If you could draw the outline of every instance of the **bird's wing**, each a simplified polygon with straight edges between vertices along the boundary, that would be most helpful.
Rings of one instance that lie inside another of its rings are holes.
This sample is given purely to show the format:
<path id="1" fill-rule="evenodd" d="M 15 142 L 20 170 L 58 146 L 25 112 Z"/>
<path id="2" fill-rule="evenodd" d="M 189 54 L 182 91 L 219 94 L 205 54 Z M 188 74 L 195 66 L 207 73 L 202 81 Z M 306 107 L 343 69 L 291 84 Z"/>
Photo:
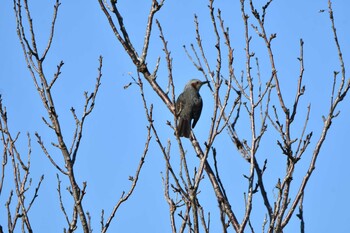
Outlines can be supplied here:
<path id="1" fill-rule="evenodd" d="M 183 109 L 186 102 L 186 98 L 185 100 L 184 96 L 182 92 L 178 97 L 175 105 L 176 115 L 179 116 Z"/>
<path id="2" fill-rule="evenodd" d="M 192 108 L 192 117 L 193 119 L 192 128 L 194 128 L 197 122 L 198 121 L 201 114 L 202 109 L 203 105 L 202 99 L 198 94 L 198 97 L 195 102 Z"/>

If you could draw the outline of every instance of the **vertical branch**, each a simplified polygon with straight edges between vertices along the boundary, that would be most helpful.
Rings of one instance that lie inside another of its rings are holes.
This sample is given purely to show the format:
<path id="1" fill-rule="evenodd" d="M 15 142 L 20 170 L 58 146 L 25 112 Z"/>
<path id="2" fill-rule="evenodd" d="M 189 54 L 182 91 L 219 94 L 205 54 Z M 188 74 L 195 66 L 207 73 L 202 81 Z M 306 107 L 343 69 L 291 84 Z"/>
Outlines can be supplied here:
<path id="1" fill-rule="evenodd" d="M 334 20 L 334 15 L 332 7 L 332 1 L 330 0 L 328 0 L 329 17 L 331 22 L 331 26 L 334 38 L 334 41 L 337 49 L 338 55 L 338 59 L 340 64 L 341 72 L 341 81 L 340 85 L 338 89 L 338 96 L 340 96 L 345 93 L 346 93 L 348 88 L 349 88 L 349 81 L 348 83 L 344 90 L 343 90 L 345 83 L 346 76 L 346 72 L 341 49 L 339 42 Z"/>
<path id="2" fill-rule="evenodd" d="M 152 2 L 152 6 L 150 12 L 148 16 L 148 20 L 146 28 L 146 32 L 144 42 L 143 48 L 140 60 L 141 60 L 141 63 L 145 62 L 148 51 L 149 44 L 151 32 L 152 31 L 153 19 L 156 12 L 160 10 L 164 3 L 164 0 L 163 0 L 159 3 L 158 4 L 157 0 L 153 0 Z"/>
<path id="3" fill-rule="evenodd" d="M 303 202 L 304 194 L 303 194 L 300 200 L 299 209 L 299 214 L 298 212 L 297 216 L 300 220 L 300 233 L 304 233 L 305 231 L 305 225 L 303 211 Z"/>
<path id="4" fill-rule="evenodd" d="M 172 60 L 171 53 L 168 49 L 168 41 L 166 41 L 163 32 L 160 22 L 157 20 L 156 19 L 156 23 L 158 27 L 160 34 L 160 38 L 163 44 L 163 50 L 165 54 L 167 64 L 168 74 L 168 87 L 166 93 L 168 93 L 170 88 L 171 88 L 172 102 L 175 103 L 175 89 L 173 80 L 172 67 Z M 158 68 L 157 66 L 153 76 L 156 78 L 155 74 Z M 176 119 L 176 114 L 174 114 L 174 115 Z M 175 123 L 177 123 L 176 121 Z"/>
<path id="5" fill-rule="evenodd" d="M 202 206 L 199 206 L 199 212 L 201 223 L 203 227 L 205 233 L 209 233 L 210 223 L 210 213 L 208 213 L 208 223 L 206 224 L 205 216 L 204 215 L 204 211 Z"/>
<path id="6" fill-rule="evenodd" d="M 296 114 L 299 101 L 300 97 L 304 94 L 305 88 L 305 86 L 302 86 L 302 80 L 304 72 L 304 67 L 303 48 L 304 42 L 301 38 L 300 40 L 300 56 L 298 59 L 300 62 L 300 73 L 299 75 L 296 95 L 291 116 L 290 117 L 290 122 L 292 123 Z"/>
<path id="7" fill-rule="evenodd" d="M 7 122 L 7 114 L 6 109 L 2 104 L 2 97 L 0 94 L 0 126 L 1 140 L 3 144 L 2 166 L 1 172 L 0 189 L 0 194 L 1 196 L 4 181 L 5 177 L 5 170 L 8 160 L 8 153 L 6 147 L 7 149 L 7 141 L 5 131 L 6 127 L 7 127 L 5 123 Z"/>
<path id="8" fill-rule="evenodd" d="M 202 57 L 207 70 L 207 72 L 212 81 L 214 82 L 214 76 L 213 71 L 212 71 L 207 58 L 204 52 L 203 46 L 202 43 L 201 35 L 199 31 L 199 24 L 197 14 L 196 16 L 195 14 L 194 19 L 196 34 L 196 40 L 197 44 L 199 47 L 201 54 Z M 198 70 L 202 71 L 204 75 L 206 78 L 207 79 L 208 77 L 203 69 L 197 54 L 194 49 L 193 45 L 191 45 L 194 52 L 198 61 L 199 66 L 195 65 L 196 66 Z M 192 60 L 191 58 L 190 60 Z M 210 5 L 209 6 L 210 8 Z"/>
<path id="9" fill-rule="evenodd" d="M 250 218 L 250 214 L 252 210 L 253 194 L 257 192 L 257 188 L 260 188 L 261 194 L 268 212 L 271 220 L 272 214 L 272 210 L 264 185 L 263 178 L 263 174 L 266 168 L 267 161 L 265 160 L 263 167 L 261 168 L 258 163 L 256 156 L 262 138 L 267 128 L 266 120 L 268 117 L 268 110 L 269 108 L 271 91 L 273 87 L 271 83 L 274 77 L 274 71 L 268 80 L 265 87 L 262 88 L 258 59 L 256 57 L 256 65 L 258 72 L 257 74 L 258 78 L 258 98 L 255 98 L 256 89 L 254 80 L 251 72 L 252 68 L 251 60 L 255 55 L 255 53 L 251 51 L 250 47 L 252 38 L 249 33 L 248 21 L 249 17 L 245 10 L 245 1 L 241 0 L 241 9 L 243 22 L 245 30 L 244 31 L 245 45 L 246 73 L 247 91 L 243 89 L 243 84 L 241 84 L 235 79 L 236 84 L 243 94 L 249 103 L 244 105 L 250 120 L 251 142 L 249 147 L 245 141 L 241 142 L 235 134 L 231 134 L 237 147 L 248 161 L 250 165 L 250 173 L 246 177 L 248 180 L 248 193 L 245 197 L 246 209 L 244 217 L 241 224 L 241 232 L 243 232 L 247 223 L 253 232 L 253 229 Z M 270 1 L 263 7 L 264 10 L 263 19 L 266 13 L 265 11 L 271 1 Z M 257 175 L 257 181 L 255 189 L 253 186 L 255 178 L 255 171 Z M 258 128 L 257 116 L 260 115 L 260 129 Z M 252 9 L 254 15 L 257 17 L 258 13 Z M 255 109 L 260 108 L 259 114 Z M 250 0 L 251 8 L 253 9 L 252 2 Z M 236 118 L 233 124 L 234 126 L 236 123 Z"/>
<path id="10" fill-rule="evenodd" d="M 256 142 L 255 116 L 254 90 L 253 80 L 251 76 L 251 65 L 250 63 L 252 55 L 250 52 L 250 43 L 251 37 L 249 36 L 248 23 L 248 17 L 245 12 L 244 7 L 244 3 L 245 2 L 241 1 L 241 7 L 242 15 L 245 27 L 245 41 L 246 63 L 246 70 L 247 80 L 249 88 L 249 97 L 248 99 L 250 103 L 250 108 L 246 107 L 250 119 L 251 135 L 251 140 L 250 153 L 249 151 L 250 157 L 250 173 L 248 177 L 247 176 L 248 182 L 248 195 L 246 199 L 245 205 L 245 214 L 243 220 L 241 224 L 240 232 L 244 232 L 245 227 L 248 222 L 252 208 L 253 194 L 254 171 L 255 167 L 254 166 Z"/>
<path id="11" fill-rule="evenodd" d="M 286 106 L 282 95 L 282 91 L 279 84 L 279 79 L 277 73 L 277 69 L 276 69 L 274 57 L 271 45 L 272 40 L 276 38 L 276 34 L 271 34 L 268 38 L 265 28 L 265 22 L 260 16 L 258 12 L 255 8 L 252 0 L 250 0 L 251 11 L 254 16 L 258 22 L 260 27 L 261 32 L 255 25 L 254 28 L 259 36 L 264 40 L 267 50 L 268 48 L 268 53 L 270 61 L 271 68 L 275 83 L 277 94 L 280 104 L 281 107 L 286 115 L 287 116 L 289 116 L 289 110 Z M 264 18 L 266 14 L 266 10 L 272 1 L 269 1 L 263 8 L 263 18 Z M 243 1 L 245 0 L 240 0 Z"/>
<path id="12" fill-rule="evenodd" d="M 58 9 L 61 3 L 60 4 L 59 0 L 56 0 L 56 4 L 54 5 L 54 9 L 53 18 L 51 22 L 51 26 L 50 33 L 46 48 L 43 53 L 41 57 L 41 60 L 44 60 L 48 52 L 49 51 L 52 44 L 53 39 L 54 35 L 56 21 L 57 17 Z M 33 34 L 34 36 L 34 32 L 33 30 Z M 28 11 L 29 13 L 29 8 Z M 35 39 L 34 40 L 35 42 Z"/>
<path id="13" fill-rule="evenodd" d="M 164 195 L 167 202 L 169 206 L 170 218 L 172 232 L 175 233 L 177 232 L 176 228 L 175 217 L 175 212 L 177 208 L 177 206 L 174 202 L 169 193 L 169 169 L 168 165 L 166 165 L 165 172 L 165 177 L 163 177 Z M 170 139 L 168 142 L 167 161 L 171 160 L 170 159 Z"/>
<path id="14" fill-rule="evenodd" d="M 73 165 L 74 165 L 79 147 L 81 141 L 83 130 L 84 123 L 86 118 L 92 111 L 94 109 L 96 97 L 100 86 L 101 84 L 102 73 L 103 57 L 101 56 L 100 55 L 99 60 L 98 75 L 96 79 L 95 89 L 94 90 L 89 96 L 87 92 L 84 93 L 85 97 L 84 111 L 80 121 L 78 119 L 75 114 L 74 108 L 71 108 L 72 111 L 75 119 L 76 119 L 76 124 L 75 137 L 73 137 L 73 140 L 71 148 L 75 148 L 74 149 L 71 153 L 70 152 Z"/>
<path id="15" fill-rule="evenodd" d="M 63 213 L 65 217 L 67 224 L 67 225 L 71 226 L 72 225 L 76 225 L 74 224 L 70 224 L 70 223 L 67 213 L 65 209 L 64 204 L 62 200 L 61 185 L 61 179 L 60 181 L 59 176 L 60 175 L 56 174 L 57 182 L 57 191 L 58 193 L 60 206 L 61 210 Z M 75 229 L 71 229 L 72 232 Z"/>
<path id="16" fill-rule="evenodd" d="M 29 232 L 33 232 L 33 230 L 29 218 L 29 212 L 35 201 L 38 195 L 39 190 L 42 182 L 45 176 L 42 175 L 31 199 L 27 192 L 30 190 L 32 183 L 29 177 L 30 172 L 31 146 L 31 139 L 29 134 L 27 134 L 28 140 L 28 157 L 26 163 L 23 158 L 17 149 L 16 144 L 20 134 L 18 133 L 14 138 L 11 134 L 11 132 L 8 126 L 8 121 L 6 109 L 2 104 L 2 100 L 0 95 L 0 124 L 1 140 L 3 145 L 4 151 L 4 156 L 3 160 L 2 169 L 1 187 L 0 192 L 1 192 L 5 174 L 4 171 L 5 167 L 8 157 L 11 161 L 12 168 L 13 174 L 13 179 L 15 194 L 17 197 L 17 201 L 15 209 L 15 212 L 11 214 L 11 203 L 13 194 L 13 190 L 11 190 L 8 201 L 6 203 L 7 210 L 8 216 L 8 226 L 9 232 L 14 232 L 16 227 L 18 219 L 22 219 L 22 231 L 25 231 L 25 229 Z M 28 200 L 29 202 L 27 205 L 24 200 Z"/>

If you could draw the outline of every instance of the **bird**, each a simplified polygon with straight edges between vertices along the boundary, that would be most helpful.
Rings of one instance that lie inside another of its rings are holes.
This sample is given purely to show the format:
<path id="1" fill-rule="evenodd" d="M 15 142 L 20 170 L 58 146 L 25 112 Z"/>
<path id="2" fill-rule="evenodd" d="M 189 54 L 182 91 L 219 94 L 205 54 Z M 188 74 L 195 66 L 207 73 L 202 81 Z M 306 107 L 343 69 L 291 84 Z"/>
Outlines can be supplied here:
<path id="1" fill-rule="evenodd" d="M 209 83 L 209 81 L 201 81 L 197 79 L 192 79 L 186 84 L 182 93 L 178 96 L 175 107 L 176 111 L 176 114 L 178 118 L 178 123 L 176 129 L 177 133 L 179 137 L 184 137 L 189 138 L 191 130 L 191 121 L 193 120 L 192 124 L 192 128 L 194 128 L 196 124 L 200 117 L 203 105 L 202 99 L 199 93 L 200 88 L 205 84 Z"/>

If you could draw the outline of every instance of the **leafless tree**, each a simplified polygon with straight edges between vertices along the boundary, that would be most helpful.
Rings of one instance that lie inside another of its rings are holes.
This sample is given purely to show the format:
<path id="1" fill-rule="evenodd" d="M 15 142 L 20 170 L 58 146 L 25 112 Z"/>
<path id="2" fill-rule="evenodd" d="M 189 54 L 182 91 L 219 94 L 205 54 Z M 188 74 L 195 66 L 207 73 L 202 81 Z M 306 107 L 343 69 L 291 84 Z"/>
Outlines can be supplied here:
<path id="1" fill-rule="evenodd" d="M 328 2 L 328 10 L 339 58 L 341 73 L 335 71 L 329 110 L 324 118 L 324 125 L 313 151 L 309 167 L 302 180 L 292 182 L 295 168 L 310 144 L 313 132 L 307 132 L 310 109 L 310 104 L 307 108 L 304 125 L 297 138 L 292 137 L 293 124 L 298 113 L 299 101 L 305 91 L 303 80 L 304 69 L 303 46 L 304 42 L 300 38 L 300 69 L 294 101 L 290 107 L 286 103 L 286 95 L 283 93 L 274 56 L 273 41 L 277 37 L 275 33 L 268 33 L 265 27 L 265 17 L 272 0 L 267 1 L 260 9 L 256 9 L 253 0 L 241 0 L 241 10 L 245 33 L 245 55 L 246 69 L 238 76 L 233 63 L 234 58 L 229 29 L 225 25 L 220 9 L 214 10 L 214 0 L 209 0 L 209 13 L 215 38 L 216 62 L 214 67 L 202 42 L 203 38 L 200 32 L 200 24 L 196 15 L 194 19 L 196 35 L 196 44 L 191 44 L 190 49 L 184 46 L 185 51 L 189 59 L 206 80 L 211 82 L 213 99 L 215 104 L 211 118 L 211 125 L 205 145 L 201 146 L 193 132 L 190 139 L 198 158 L 198 163 L 193 175 L 189 172 L 192 168 L 187 166 L 185 151 L 181 138 L 175 137 L 179 149 L 181 160 L 180 171 L 176 172 L 170 157 L 171 138 L 165 146 L 157 132 L 157 127 L 152 122 L 144 96 L 142 78 L 138 79 L 141 95 L 145 104 L 146 114 L 165 160 L 166 166 L 164 178 L 165 198 L 169 205 L 172 232 L 184 232 L 187 227 L 192 232 L 199 232 L 200 227 L 205 232 L 209 232 L 210 215 L 205 216 L 204 208 L 199 201 L 200 184 L 206 174 L 215 193 L 220 213 L 223 232 L 227 232 L 231 226 L 235 232 L 244 232 L 249 227 L 251 231 L 255 232 L 250 218 L 254 201 L 259 192 L 266 208 L 267 217 L 264 221 L 263 232 L 282 232 L 298 206 L 302 232 L 304 231 L 303 206 L 304 190 L 313 171 L 322 146 L 332 122 L 338 114 L 337 106 L 345 97 L 350 87 L 349 79 L 345 77 L 345 67 L 335 27 L 331 1 Z M 153 0 L 146 26 L 146 32 L 142 51 L 138 54 L 123 21 L 123 16 L 116 1 L 107 2 L 99 0 L 100 5 L 116 38 L 121 44 L 137 69 L 174 116 L 174 124 L 168 123 L 175 131 L 177 120 L 174 107 L 175 99 L 175 89 L 172 71 L 172 58 L 160 22 L 154 19 L 155 14 L 162 8 L 164 1 Z M 244 196 L 245 200 L 245 213 L 243 219 L 239 220 L 232 207 L 236 201 L 226 195 L 225 186 L 221 181 L 216 160 L 215 140 L 218 135 L 224 132 L 226 128 L 234 144 L 251 169 L 247 177 L 247 191 Z M 267 167 L 267 160 L 260 165 L 257 158 L 259 147 L 269 125 L 279 137 L 276 145 L 287 160 L 284 177 L 276 177 L 277 198 L 273 202 L 265 184 L 263 175 Z M 157 83 L 157 74 L 160 58 L 153 69 L 147 65 L 147 56 L 150 46 L 150 37 L 154 23 L 158 26 L 160 37 L 165 55 L 168 72 L 168 86 L 166 90 Z M 259 69 L 259 61 L 252 50 L 251 37 L 258 37 L 263 41 L 267 50 L 267 58 L 270 64 L 270 76 L 261 76 Z M 251 139 L 244 139 L 236 127 L 241 120 L 244 113 L 249 120 Z M 296 195 L 291 195 L 290 191 L 292 185 L 300 188 Z M 254 65 L 258 71 L 257 76 L 251 72 Z M 209 155 L 213 156 L 214 164 L 208 162 Z M 180 223 L 177 223 L 176 216 L 178 214 Z"/>
<path id="2" fill-rule="evenodd" d="M 195 43 L 184 45 L 184 52 L 193 65 L 210 84 L 210 89 L 214 104 L 207 138 L 203 145 L 192 130 L 190 138 L 191 144 L 198 157 L 197 165 L 193 168 L 189 165 L 186 157 L 188 149 L 176 132 L 178 117 L 175 110 L 175 79 L 173 75 L 173 60 L 161 22 L 155 19 L 155 15 L 163 8 L 165 0 L 152 0 L 147 22 L 145 22 L 145 34 L 142 50 L 138 52 L 129 35 L 129 30 L 124 24 L 123 17 L 117 1 L 97 0 L 116 38 L 132 61 L 137 71 L 137 77 L 132 77 L 132 83 L 138 86 L 148 124 L 144 149 L 134 176 L 130 177 L 131 183 L 129 190 L 122 193 L 106 220 L 104 209 L 101 215 L 101 232 L 107 232 L 119 208 L 133 194 L 153 136 L 164 159 L 165 168 L 163 175 L 164 197 L 169 206 L 170 228 L 172 232 L 210 232 L 212 219 L 211 214 L 202 203 L 199 193 L 209 191 L 202 189 L 203 180 L 208 179 L 215 194 L 222 232 L 256 232 L 256 221 L 263 221 L 262 232 L 282 232 L 298 209 L 297 216 L 300 220 L 300 231 L 304 233 L 303 202 L 305 189 L 312 174 L 323 144 L 333 121 L 339 114 L 339 103 L 343 101 L 350 89 L 350 79 L 346 77 L 344 61 L 334 21 L 332 2 L 328 0 L 328 11 L 340 66 L 340 72 L 334 71 L 333 83 L 330 88 L 331 94 L 328 113 L 323 116 L 324 123 L 320 135 L 315 135 L 307 128 L 311 106 L 307 106 L 305 117 L 299 115 L 300 101 L 306 89 L 303 83 L 304 69 L 304 42 L 300 38 L 299 73 L 296 83 L 295 97 L 290 101 L 280 85 L 283 80 L 279 75 L 272 44 L 278 35 L 268 32 L 265 26 L 265 18 L 272 0 L 268 0 L 261 9 L 257 9 L 253 0 L 241 0 L 241 11 L 244 28 L 245 50 L 245 71 L 239 72 L 234 65 L 234 52 L 229 29 L 225 24 L 220 8 L 216 10 L 214 0 L 209 0 L 208 6 L 216 54 L 213 62 L 204 45 L 200 22 L 197 16 L 194 16 Z M 41 119 L 55 137 L 50 148 L 44 143 L 45 138 L 39 132 L 34 134 L 44 154 L 51 163 L 57 174 L 58 201 L 66 221 L 64 232 L 74 232 L 80 225 L 83 232 L 92 232 L 90 213 L 84 210 L 84 197 L 88 194 L 86 190 L 87 182 L 79 183 L 76 178 L 75 166 L 83 136 L 84 123 L 93 110 L 101 84 L 103 59 L 99 57 L 96 82 L 93 91 L 84 93 L 83 112 L 80 117 L 72 106 L 70 110 L 75 123 L 74 132 L 63 132 L 52 92 L 52 88 L 60 77 L 64 61 L 57 65 L 55 74 L 51 77 L 44 71 L 44 62 L 53 42 L 56 24 L 61 2 L 55 1 L 49 36 L 45 47 L 38 43 L 38 33 L 34 28 L 28 0 L 13 0 L 19 40 L 28 69 L 47 115 Z M 29 176 L 31 167 L 31 137 L 28 132 L 28 156 L 26 160 L 15 143 L 21 134 L 13 134 L 8 125 L 8 115 L 0 97 L 0 128 L 3 151 L 0 184 L 0 197 L 2 193 L 4 181 L 12 173 L 14 191 L 11 191 L 6 202 L 8 226 L 8 231 L 13 233 L 18 226 L 18 220 L 22 220 L 21 232 L 33 232 L 29 212 L 38 195 L 44 176 L 37 180 L 33 196 L 27 194 L 33 184 Z M 249 173 L 245 175 L 247 186 L 244 195 L 244 216 L 239 219 L 234 207 L 239 202 L 226 193 L 227 187 L 221 178 L 222 171 L 217 160 L 218 135 L 230 138 L 238 153 L 246 163 Z M 275 145 L 285 159 L 285 171 L 282 177 L 276 176 L 274 187 L 269 187 L 263 175 L 267 169 L 273 169 L 267 165 L 267 158 L 261 158 L 259 150 L 263 145 L 262 141 L 268 129 L 278 138 Z M 153 122 L 153 104 L 149 102 L 144 90 L 149 86 L 174 117 L 165 124 L 173 130 L 174 134 L 165 139 L 160 136 L 158 129 L 164 126 Z M 151 47 L 151 35 L 155 33 L 154 27 L 157 27 L 164 54 L 160 54 L 155 67 L 149 67 L 147 58 Z M 302 180 L 293 180 L 296 168 L 301 162 L 302 155 L 311 152 L 312 156 Z M 168 79 L 166 88 L 159 84 L 157 77 L 161 55 L 165 57 Z M 252 38 L 261 40 L 265 45 L 267 53 L 265 58 L 256 57 L 252 43 Z M 265 219 L 252 219 L 253 206 L 261 199 L 265 208 Z M 73 206 L 67 206 L 62 197 L 61 183 L 62 178 L 69 182 L 68 192 L 73 201 Z M 269 60 L 269 73 L 260 73 L 260 59 Z M 294 121 L 302 118 L 304 123 L 298 137 L 292 137 L 296 132 Z M 245 124 L 250 130 L 250 139 L 246 138 L 238 125 Z M 52 156 L 53 149 L 60 151 L 61 161 Z M 67 141 L 64 135 L 69 133 L 73 134 L 72 141 Z M 312 139 L 316 140 L 315 146 L 310 149 Z M 180 166 L 176 161 L 173 157 L 180 158 Z M 295 194 L 290 192 L 292 188 L 298 190 Z M 14 194 L 18 203 L 14 203 Z M 271 188 L 277 193 L 270 193 Z M 0 232 L 4 232 L 1 225 Z"/>
<path id="3" fill-rule="evenodd" d="M 74 167 L 82 138 L 85 120 L 93 110 L 95 105 L 95 100 L 101 83 L 103 58 L 99 57 L 98 73 L 94 90 L 90 93 L 84 92 L 85 99 L 82 116 L 79 117 L 72 106 L 70 110 L 75 121 L 75 129 L 73 133 L 73 138 L 71 142 L 64 140 L 64 136 L 52 92 L 52 88 L 57 80 L 59 79 L 64 62 L 62 61 L 57 65 L 56 72 L 50 79 L 44 71 L 44 62 L 50 50 L 53 40 L 59 8 L 61 4 L 59 0 L 55 2 L 49 37 L 45 48 L 41 51 L 37 39 L 37 35 L 34 29 L 30 8 L 27 0 L 13 0 L 16 19 L 18 37 L 23 50 L 24 57 L 30 74 L 36 89 L 47 112 L 47 117 L 42 117 L 43 123 L 50 128 L 56 137 L 57 141 L 50 144 L 61 152 L 64 166 L 60 165 L 62 162 L 54 159 L 39 133 L 35 133 L 37 141 L 45 155 L 49 160 L 58 173 L 57 176 L 57 188 L 60 206 L 67 222 L 67 227 L 63 230 L 66 232 L 73 232 L 78 228 L 79 221 L 84 232 L 92 232 L 92 228 L 90 224 L 90 216 L 89 212 L 85 212 L 83 206 L 83 199 L 86 193 L 87 182 L 79 184 L 76 179 Z M 5 177 L 5 170 L 9 159 L 11 160 L 15 191 L 18 200 L 13 213 L 11 207 L 13 196 L 12 190 L 6 203 L 8 215 L 8 232 L 15 232 L 16 225 L 18 220 L 22 218 L 22 231 L 33 232 L 30 222 L 28 213 L 35 200 L 44 176 L 42 176 L 35 189 L 35 192 L 29 203 L 24 202 L 25 198 L 29 199 L 27 192 L 32 185 L 32 181 L 29 180 L 31 147 L 31 139 L 28 133 L 28 158 L 26 162 L 16 148 L 16 142 L 20 134 L 18 133 L 13 137 L 7 123 L 7 112 L 0 99 L 1 118 L 0 122 L 1 138 L 3 145 L 2 173 L 0 187 L 0 195 L 2 189 Z M 123 192 L 121 197 L 113 209 L 108 220 L 104 222 L 103 215 L 104 211 L 102 211 L 101 221 L 102 225 L 102 232 L 106 232 L 113 217 L 121 204 L 127 200 L 132 193 L 138 180 L 138 177 L 148 150 L 148 145 L 150 141 L 150 130 L 146 140 L 145 149 L 142 155 L 135 175 L 132 179 L 132 184 L 128 193 Z M 61 190 L 61 182 L 59 174 L 67 178 L 70 184 L 68 191 L 72 198 L 74 204 L 68 208 L 63 201 Z M 23 26 L 29 24 L 27 29 Z"/>

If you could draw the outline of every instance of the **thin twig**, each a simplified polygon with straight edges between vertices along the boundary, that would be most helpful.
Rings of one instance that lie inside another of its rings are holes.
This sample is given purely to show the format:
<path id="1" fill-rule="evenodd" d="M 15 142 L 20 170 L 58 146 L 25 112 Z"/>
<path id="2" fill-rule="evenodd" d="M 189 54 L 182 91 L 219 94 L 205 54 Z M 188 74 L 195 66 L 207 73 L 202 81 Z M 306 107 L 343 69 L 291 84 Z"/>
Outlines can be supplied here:
<path id="1" fill-rule="evenodd" d="M 136 187 L 139 177 L 142 168 L 148 151 L 149 144 L 151 140 L 151 128 L 153 124 L 152 111 L 152 105 L 149 110 L 148 108 L 145 102 L 144 101 L 145 106 L 145 110 L 149 118 L 148 117 L 149 124 L 147 128 L 147 136 L 145 144 L 144 150 L 140 159 L 139 164 L 136 170 L 135 174 L 132 179 L 132 183 L 130 188 L 127 194 L 125 196 L 125 192 L 123 192 L 118 202 L 117 203 L 114 207 L 108 219 L 105 224 L 102 228 L 101 232 L 103 233 L 107 232 L 108 229 L 110 224 L 114 217 L 121 204 L 128 200 L 128 199 L 132 194 Z M 141 84 L 140 85 L 141 90 L 143 90 Z"/>

